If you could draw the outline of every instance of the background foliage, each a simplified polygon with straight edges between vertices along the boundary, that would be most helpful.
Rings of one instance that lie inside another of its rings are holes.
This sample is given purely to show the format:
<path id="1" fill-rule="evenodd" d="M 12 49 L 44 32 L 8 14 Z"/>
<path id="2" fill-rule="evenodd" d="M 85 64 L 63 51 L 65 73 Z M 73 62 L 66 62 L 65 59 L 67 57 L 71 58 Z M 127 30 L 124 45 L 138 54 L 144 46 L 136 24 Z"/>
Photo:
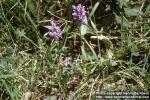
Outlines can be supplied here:
<path id="1" fill-rule="evenodd" d="M 93 95 L 97 91 L 150 91 L 150 22 L 150 5 L 148 0 L 72 0 L 0 0 L 0 74 L 0 100 L 14 100 L 23 99 L 28 100 L 28 98 L 34 99 L 41 99 L 46 100 L 46 98 L 57 99 L 57 98 L 64 99 L 72 98 L 77 99 L 87 99 L 91 100 Z M 44 35 L 45 31 L 42 26 L 49 24 L 49 20 L 55 20 L 63 31 L 63 36 L 58 42 Z M 72 5 L 82 3 L 86 8 L 88 21 L 86 25 L 76 22 L 72 20 Z M 104 36 L 104 38 L 108 37 L 108 39 L 98 39 L 98 36 Z M 91 36 L 96 36 L 97 38 L 91 38 Z"/>

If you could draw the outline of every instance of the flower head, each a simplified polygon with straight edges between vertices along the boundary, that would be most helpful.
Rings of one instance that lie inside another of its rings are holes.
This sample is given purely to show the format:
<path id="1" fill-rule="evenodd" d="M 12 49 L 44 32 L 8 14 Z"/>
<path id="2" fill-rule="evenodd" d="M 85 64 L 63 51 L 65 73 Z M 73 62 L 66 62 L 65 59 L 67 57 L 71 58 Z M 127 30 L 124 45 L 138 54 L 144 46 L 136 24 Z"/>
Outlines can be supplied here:
<path id="1" fill-rule="evenodd" d="M 80 4 L 76 5 L 78 6 L 73 5 L 72 7 L 73 11 L 72 15 L 74 20 L 78 20 L 82 22 L 84 21 L 86 14 L 85 16 L 86 11 L 85 10 L 85 6 L 83 6 Z"/>
<path id="2" fill-rule="evenodd" d="M 61 36 L 62 34 L 62 32 L 59 26 L 58 27 L 54 21 L 49 22 L 52 24 L 49 26 L 43 26 L 45 27 L 49 30 L 48 34 L 53 37 L 53 38 L 58 40 Z"/>

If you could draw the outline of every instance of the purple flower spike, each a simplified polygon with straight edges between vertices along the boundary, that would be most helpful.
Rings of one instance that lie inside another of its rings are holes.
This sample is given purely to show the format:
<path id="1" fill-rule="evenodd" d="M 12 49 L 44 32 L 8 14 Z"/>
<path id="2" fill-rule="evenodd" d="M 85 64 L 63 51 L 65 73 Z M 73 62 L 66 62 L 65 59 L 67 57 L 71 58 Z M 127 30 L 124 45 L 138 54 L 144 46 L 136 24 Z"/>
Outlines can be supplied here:
<path id="1" fill-rule="evenodd" d="M 61 37 L 62 33 L 62 32 L 59 26 L 58 27 L 54 21 L 51 21 L 51 26 L 43 26 L 45 27 L 49 30 L 48 34 L 53 37 L 53 38 L 57 40 Z"/>
<path id="2" fill-rule="evenodd" d="M 85 16 L 86 11 L 85 10 L 85 6 L 83 6 L 80 4 L 76 5 L 78 6 L 73 5 L 72 7 L 73 11 L 72 15 L 74 20 L 78 20 L 82 22 L 84 21 L 86 14 Z"/>

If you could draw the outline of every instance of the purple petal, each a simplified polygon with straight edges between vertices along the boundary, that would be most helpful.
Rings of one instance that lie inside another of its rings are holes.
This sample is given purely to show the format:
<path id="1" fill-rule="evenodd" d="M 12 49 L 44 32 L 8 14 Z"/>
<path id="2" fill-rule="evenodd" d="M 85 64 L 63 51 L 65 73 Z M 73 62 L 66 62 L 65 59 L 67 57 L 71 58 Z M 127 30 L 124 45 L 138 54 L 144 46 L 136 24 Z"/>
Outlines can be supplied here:
<path id="1" fill-rule="evenodd" d="M 47 33 L 55 39 L 59 39 L 61 37 L 62 33 L 61 28 L 59 26 L 58 27 L 54 21 L 49 22 L 52 24 L 49 26 L 43 26 L 46 27 L 48 30 L 49 28 L 49 33 Z"/>
<path id="2" fill-rule="evenodd" d="M 55 27 L 56 25 L 57 24 L 53 22 L 55 21 L 51 21 L 51 25 Z"/>
<path id="3" fill-rule="evenodd" d="M 43 26 L 49 30 L 52 30 L 52 26 Z"/>
<path id="4" fill-rule="evenodd" d="M 85 10 L 85 6 L 83 6 L 80 4 L 76 5 L 78 6 L 73 5 L 72 8 L 73 8 L 73 12 L 72 15 L 74 20 L 84 21 L 82 20 L 84 20 L 86 15 L 85 16 L 86 11 Z"/>

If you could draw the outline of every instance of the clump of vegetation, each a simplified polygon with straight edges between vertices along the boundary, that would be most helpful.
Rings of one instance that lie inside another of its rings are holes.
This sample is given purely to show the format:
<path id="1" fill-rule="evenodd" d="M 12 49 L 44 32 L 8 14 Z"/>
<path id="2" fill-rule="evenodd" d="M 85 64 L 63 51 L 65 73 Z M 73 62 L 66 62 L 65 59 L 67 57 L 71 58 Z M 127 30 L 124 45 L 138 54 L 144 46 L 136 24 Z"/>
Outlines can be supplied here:
<path id="1" fill-rule="evenodd" d="M 150 91 L 150 5 L 148 0 L 108 0 L 110 1 L 102 0 L 17 0 L 19 1 L 11 0 L 1 0 L 0 3 L 0 67 L 0 100 L 17 100 L 21 99 L 30 100 L 38 100 L 40 99 L 44 100 L 51 99 L 58 100 L 73 99 L 75 100 L 86 99 L 92 100 L 96 91 L 98 92 L 117 91 L 126 91 L 130 92 L 135 91 Z"/>

